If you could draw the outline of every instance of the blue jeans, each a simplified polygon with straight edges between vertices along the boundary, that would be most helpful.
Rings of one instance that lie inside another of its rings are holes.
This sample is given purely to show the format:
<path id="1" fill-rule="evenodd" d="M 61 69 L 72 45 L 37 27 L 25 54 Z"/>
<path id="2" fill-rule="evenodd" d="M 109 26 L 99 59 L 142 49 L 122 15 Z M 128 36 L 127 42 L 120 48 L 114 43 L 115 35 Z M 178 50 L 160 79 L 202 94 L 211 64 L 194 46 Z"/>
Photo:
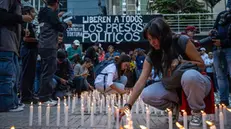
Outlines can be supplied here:
<path id="1" fill-rule="evenodd" d="M 219 89 L 220 97 L 221 102 L 224 103 L 228 104 L 229 102 L 229 89 L 228 72 L 230 76 L 231 74 L 231 48 L 226 48 L 219 51 L 220 50 L 217 50 L 213 52 L 214 58 L 214 66 L 216 74 L 216 77 Z M 222 62 L 220 61 L 223 56 L 224 61 L 223 69 L 222 67 Z M 220 52 L 224 53 L 222 55 L 221 57 Z"/>
<path id="2" fill-rule="evenodd" d="M 18 106 L 18 98 L 17 94 L 19 75 L 19 67 L 18 56 L 13 52 L 0 52 L 0 88 L 0 111 L 7 111 L 10 109 Z"/>

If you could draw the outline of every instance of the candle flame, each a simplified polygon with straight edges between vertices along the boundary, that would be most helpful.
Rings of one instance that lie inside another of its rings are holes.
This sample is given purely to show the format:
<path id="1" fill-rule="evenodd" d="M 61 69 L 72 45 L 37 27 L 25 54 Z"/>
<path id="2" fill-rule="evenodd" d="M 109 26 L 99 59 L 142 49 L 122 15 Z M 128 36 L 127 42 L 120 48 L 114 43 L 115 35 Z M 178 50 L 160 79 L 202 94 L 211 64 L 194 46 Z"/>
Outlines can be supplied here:
<path id="1" fill-rule="evenodd" d="M 231 111 L 231 109 L 227 108 L 226 108 L 230 113 Z"/>
<path id="2" fill-rule="evenodd" d="M 184 113 L 186 111 L 184 110 L 180 110 Z"/>
<path id="3" fill-rule="evenodd" d="M 201 110 L 201 113 L 204 114 L 205 114 L 205 112 Z"/>
<path id="4" fill-rule="evenodd" d="M 172 111 L 168 108 L 166 109 L 168 113 L 169 112 Z"/>
<path id="5" fill-rule="evenodd" d="M 206 123 L 210 126 L 215 125 L 210 121 L 206 121 Z"/>
<path id="6" fill-rule="evenodd" d="M 31 105 L 33 105 L 33 102 L 31 102 Z"/>
<path id="7" fill-rule="evenodd" d="M 48 107 L 51 105 L 47 104 L 47 108 Z"/>
<path id="8" fill-rule="evenodd" d="M 15 129 L 15 126 L 13 126 L 9 129 Z"/>
<path id="9" fill-rule="evenodd" d="M 184 127 L 178 122 L 176 122 L 176 126 L 180 129 L 184 129 Z"/>
<path id="10" fill-rule="evenodd" d="M 142 129 L 146 129 L 148 128 L 143 125 L 138 126 Z"/>
<path id="11" fill-rule="evenodd" d="M 124 125 L 124 127 L 125 129 L 129 129 L 129 125 Z"/>
<path id="12" fill-rule="evenodd" d="M 41 102 L 39 102 L 39 106 L 41 106 Z"/>
<path id="13" fill-rule="evenodd" d="M 224 104 L 221 105 L 225 108 L 226 108 L 226 105 Z"/>

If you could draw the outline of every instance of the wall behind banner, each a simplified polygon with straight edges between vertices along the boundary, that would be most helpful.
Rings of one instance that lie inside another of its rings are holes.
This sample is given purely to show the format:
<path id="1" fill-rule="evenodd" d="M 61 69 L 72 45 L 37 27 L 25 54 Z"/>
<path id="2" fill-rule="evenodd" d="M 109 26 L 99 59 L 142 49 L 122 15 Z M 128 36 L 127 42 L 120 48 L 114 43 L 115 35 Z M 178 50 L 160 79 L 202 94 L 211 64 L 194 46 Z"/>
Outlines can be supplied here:
<path id="1" fill-rule="evenodd" d="M 139 42 L 144 42 L 144 40 L 142 36 L 142 32 L 145 25 L 152 19 L 156 17 L 162 17 L 162 15 L 125 15 L 123 16 L 119 15 L 117 16 L 75 16 L 72 20 L 73 24 L 72 28 L 68 28 L 66 33 L 65 34 L 64 42 L 67 43 L 71 43 L 73 40 L 78 39 L 82 44 L 87 43 L 94 43 L 98 42 L 103 43 L 118 43 Z"/>

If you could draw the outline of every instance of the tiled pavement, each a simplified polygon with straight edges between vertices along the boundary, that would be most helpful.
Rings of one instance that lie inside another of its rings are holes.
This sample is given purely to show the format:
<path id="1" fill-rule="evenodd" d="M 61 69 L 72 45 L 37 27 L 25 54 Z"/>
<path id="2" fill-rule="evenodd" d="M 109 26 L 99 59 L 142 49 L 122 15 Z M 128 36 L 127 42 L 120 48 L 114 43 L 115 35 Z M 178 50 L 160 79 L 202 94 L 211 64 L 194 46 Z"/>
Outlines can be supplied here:
<path id="1" fill-rule="evenodd" d="M 37 109 L 37 105 L 34 105 L 34 109 L 33 126 L 31 127 L 27 126 L 29 125 L 29 105 L 26 105 L 25 110 L 21 112 L 14 112 L 0 113 L 0 129 L 8 129 L 12 126 L 15 126 L 16 129 L 88 129 L 92 128 L 97 129 L 107 129 L 107 121 L 108 119 L 106 114 L 102 115 L 99 114 L 95 115 L 94 119 L 94 123 L 95 123 L 93 127 L 90 127 L 90 114 L 85 113 L 85 117 L 84 126 L 81 126 L 80 104 L 77 104 L 76 111 L 72 114 L 71 115 L 71 110 L 69 110 L 69 116 L 68 125 L 66 128 L 64 125 L 64 115 L 63 106 L 61 106 L 61 120 L 60 127 L 56 127 L 56 114 L 57 108 L 55 107 L 51 107 L 50 124 L 50 126 L 45 126 L 45 116 L 46 108 L 47 107 L 43 106 L 42 111 L 42 126 L 38 126 L 37 120 L 38 120 L 37 114 L 38 110 Z M 168 129 L 168 125 L 166 121 L 166 117 L 162 116 L 159 116 L 152 114 L 151 117 L 150 125 L 151 129 Z M 134 129 L 139 129 L 139 125 L 145 125 L 145 114 L 141 113 L 137 115 L 138 114 L 133 113 L 133 119 Z M 228 122 L 229 124 L 224 128 L 227 129 L 231 129 L 231 113 L 228 113 Z M 202 129 L 202 127 L 198 128 L 194 128 L 190 127 L 190 129 Z M 115 128 L 115 123 L 112 122 L 112 127 Z M 217 125 L 217 129 L 219 129 L 218 127 Z"/>

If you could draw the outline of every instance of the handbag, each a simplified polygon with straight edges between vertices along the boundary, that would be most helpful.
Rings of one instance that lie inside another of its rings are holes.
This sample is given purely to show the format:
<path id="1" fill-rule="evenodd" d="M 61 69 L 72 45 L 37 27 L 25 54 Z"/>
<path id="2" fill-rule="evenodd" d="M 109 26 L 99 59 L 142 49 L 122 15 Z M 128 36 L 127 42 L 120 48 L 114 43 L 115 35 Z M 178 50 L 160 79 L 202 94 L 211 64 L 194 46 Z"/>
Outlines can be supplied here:
<path id="1" fill-rule="evenodd" d="M 177 66 L 172 72 L 171 76 L 167 77 L 163 77 L 161 80 L 164 86 L 167 90 L 173 90 L 171 89 L 181 88 L 181 81 L 182 75 L 183 75 L 185 71 L 193 69 L 199 71 L 200 71 L 199 67 L 195 64 L 193 64 L 190 62 L 184 62 L 186 63 L 182 63 Z"/>

